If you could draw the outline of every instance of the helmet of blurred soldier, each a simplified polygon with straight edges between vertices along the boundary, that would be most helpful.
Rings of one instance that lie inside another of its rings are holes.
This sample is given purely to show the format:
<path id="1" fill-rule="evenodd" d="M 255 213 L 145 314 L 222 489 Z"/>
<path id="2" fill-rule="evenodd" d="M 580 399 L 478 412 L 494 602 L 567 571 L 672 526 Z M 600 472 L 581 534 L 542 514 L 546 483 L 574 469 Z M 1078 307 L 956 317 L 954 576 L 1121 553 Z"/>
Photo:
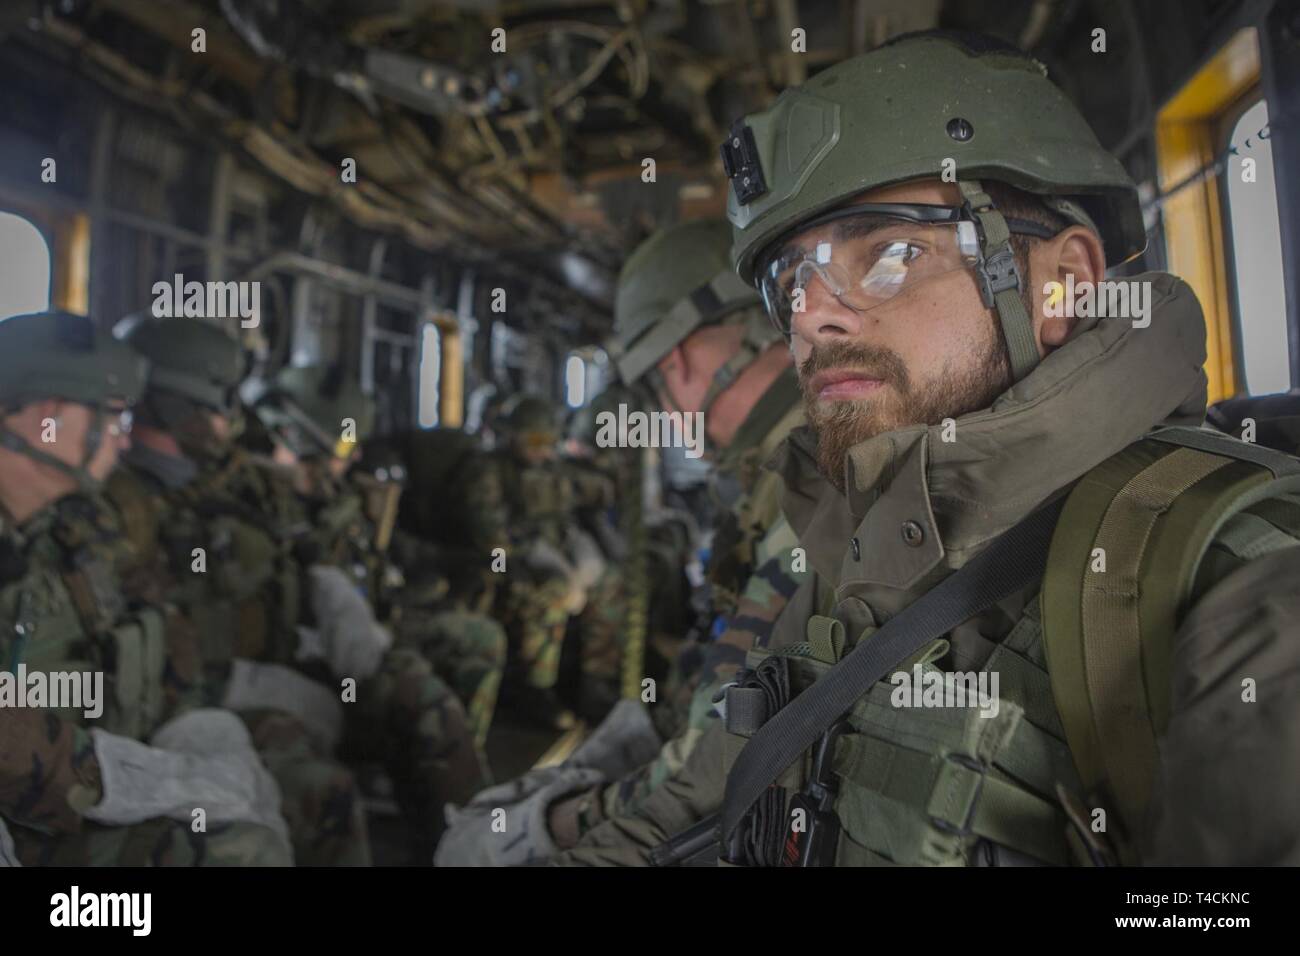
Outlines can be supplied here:
<path id="1" fill-rule="evenodd" d="M 706 325 L 749 319 L 760 302 L 755 290 L 737 278 L 730 263 L 731 230 L 724 219 L 700 219 L 672 226 L 655 233 L 633 252 L 620 272 L 617 285 L 613 334 L 605 345 L 624 385 L 638 384 L 675 347 Z M 766 339 L 766 330 L 760 321 L 757 330 Z"/>
<path id="2" fill-rule="evenodd" d="M 255 405 L 254 411 L 280 445 L 298 459 L 325 459 L 331 462 L 331 470 L 340 473 L 359 456 L 361 446 L 373 433 L 376 415 L 375 400 L 363 392 L 358 383 L 347 377 L 342 366 L 309 365 L 286 367 L 277 373 L 270 388 Z"/>
<path id="3" fill-rule="evenodd" d="M 531 464 L 553 459 L 560 436 L 558 409 L 554 403 L 536 395 L 520 394 L 509 399 L 501 409 L 499 429 L 507 436 L 512 453 Z"/>
<path id="4" fill-rule="evenodd" d="M 148 362 L 97 328 L 89 318 L 58 311 L 15 316 L 0 322 L 0 439 L 0 445 L 20 471 L 28 463 L 39 466 L 39 487 L 30 488 L 48 503 L 77 488 L 89 490 L 98 486 L 112 469 L 131 429 L 130 406 L 141 397 L 148 368 Z M 46 401 L 65 402 L 84 407 L 76 416 L 56 412 L 52 418 L 37 414 L 34 407 Z M 49 469 L 57 473 L 50 481 Z"/>
<path id="5" fill-rule="evenodd" d="M 687 222 L 661 230 L 637 248 L 621 270 L 616 293 L 614 329 L 606 347 L 623 383 L 642 392 L 651 403 L 675 410 L 709 413 L 717 399 L 780 338 L 766 316 L 755 290 L 736 277 L 730 262 L 731 230 L 724 219 L 707 219 Z M 686 383 L 664 377 L 674 369 L 681 370 L 681 363 L 670 363 L 673 351 L 680 348 L 688 355 L 685 365 L 709 369 L 707 383 L 697 376 L 699 388 L 681 389 Z M 723 326 L 739 329 L 722 334 L 705 333 Z"/>
<path id="6" fill-rule="evenodd" d="M 118 323 L 114 333 L 138 353 L 149 360 L 149 376 L 139 411 L 140 425 L 171 433 L 186 454 L 200 459 L 223 457 L 242 429 L 242 412 L 238 390 L 246 366 L 241 344 L 214 322 L 189 317 L 159 318 L 141 314 L 130 316 Z"/>

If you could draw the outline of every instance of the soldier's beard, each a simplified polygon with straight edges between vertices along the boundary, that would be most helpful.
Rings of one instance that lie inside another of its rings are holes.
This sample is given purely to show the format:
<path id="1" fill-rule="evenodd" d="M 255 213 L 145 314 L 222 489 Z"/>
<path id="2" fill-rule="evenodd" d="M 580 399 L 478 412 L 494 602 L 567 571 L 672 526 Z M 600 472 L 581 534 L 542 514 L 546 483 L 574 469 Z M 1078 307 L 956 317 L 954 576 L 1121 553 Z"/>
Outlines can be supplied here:
<path id="1" fill-rule="evenodd" d="M 943 373 L 923 386 L 913 382 L 901 357 L 891 349 L 849 342 L 837 342 L 815 347 L 798 369 L 806 419 L 816 436 L 818 469 L 842 494 L 845 489 L 845 461 L 849 450 L 858 443 L 888 431 L 918 424 L 935 425 L 948 418 L 987 408 L 1010 384 L 1009 362 L 999 333 L 990 335 L 978 360 L 964 370 L 948 366 Z M 851 400 L 821 401 L 808 385 L 818 371 L 850 367 L 884 383 L 871 397 Z"/>

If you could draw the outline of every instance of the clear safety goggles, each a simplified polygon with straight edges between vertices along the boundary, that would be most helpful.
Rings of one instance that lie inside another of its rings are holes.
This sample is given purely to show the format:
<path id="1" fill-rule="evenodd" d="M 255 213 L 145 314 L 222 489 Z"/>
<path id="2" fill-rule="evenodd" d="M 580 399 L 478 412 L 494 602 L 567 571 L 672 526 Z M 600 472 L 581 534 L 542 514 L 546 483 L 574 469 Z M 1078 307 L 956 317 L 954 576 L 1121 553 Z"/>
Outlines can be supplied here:
<path id="1" fill-rule="evenodd" d="M 869 312 L 915 286 L 956 271 L 977 269 L 981 262 L 979 229 L 967 207 L 917 204 L 862 204 L 838 209 L 814 219 L 791 238 L 778 242 L 760 258 L 755 279 L 769 316 L 783 335 L 790 336 L 794 315 L 805 310 L 816 279 L 842 305 L 859 313 Z M 1047 237 L 1053 233 L 1039 225 L 1009 218 L 1008 226 L 1012 232 Z"/>

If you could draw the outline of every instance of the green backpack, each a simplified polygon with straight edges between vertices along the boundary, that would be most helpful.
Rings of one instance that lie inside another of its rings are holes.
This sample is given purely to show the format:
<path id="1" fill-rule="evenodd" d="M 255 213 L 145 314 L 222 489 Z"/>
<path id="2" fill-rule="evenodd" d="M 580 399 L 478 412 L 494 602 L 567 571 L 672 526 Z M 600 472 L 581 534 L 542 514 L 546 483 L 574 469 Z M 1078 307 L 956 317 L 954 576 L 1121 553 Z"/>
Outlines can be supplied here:
<path id="1" fill-rule="evenodd" d="M 1300 543 L 1300 459 L 1205 429 L 1179 427 L 1159 430 L 1095 467 L 1072 488 L 1053 536 L 1041 589 L 1043 637 L 1053 694 L 1085 793 L 1120 824 L 1101 836 L 1088 829 L 1071 835 L 1088 844 L 1075 853 L 1102 862 L 1116 857 L 1128 865 L 1142 862 L 1131 834 L 1138 833 L 1151 795 L 1158 758 L 1157 743 L 1169 724 L 1173 637 L 1188 608 L 1212 585 L 1247 560 Z"/>

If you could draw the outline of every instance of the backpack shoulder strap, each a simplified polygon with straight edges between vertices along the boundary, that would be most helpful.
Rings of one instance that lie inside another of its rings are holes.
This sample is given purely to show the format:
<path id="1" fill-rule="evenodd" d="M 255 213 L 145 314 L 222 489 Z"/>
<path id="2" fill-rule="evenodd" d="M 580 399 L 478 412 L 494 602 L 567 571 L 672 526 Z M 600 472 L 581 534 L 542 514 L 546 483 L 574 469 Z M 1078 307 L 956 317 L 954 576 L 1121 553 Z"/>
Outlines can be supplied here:
<path id="1" fill-rule="evenodd" d="M 1300 490 L 1300 460 L 1205 429 L 1169 428 L 1156 431 L 1092 469 L 1072 489 L 1052 540 L 1042 586 L 1043 639 L 1053 693 L 1084 790 L 1117 810 L 1123 830 L 1135 833 L 1148 800 L 1157 758 L 1156 742 L 1168 723 L 1172 644 L 1177 625 L 1191 603 L 1197 568 L 1220 530 L 1240 511 Z M 1115 841 L 1125 862 L 1137 862 L 1132 844 L 1122 836 Z"/>

